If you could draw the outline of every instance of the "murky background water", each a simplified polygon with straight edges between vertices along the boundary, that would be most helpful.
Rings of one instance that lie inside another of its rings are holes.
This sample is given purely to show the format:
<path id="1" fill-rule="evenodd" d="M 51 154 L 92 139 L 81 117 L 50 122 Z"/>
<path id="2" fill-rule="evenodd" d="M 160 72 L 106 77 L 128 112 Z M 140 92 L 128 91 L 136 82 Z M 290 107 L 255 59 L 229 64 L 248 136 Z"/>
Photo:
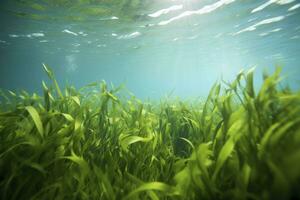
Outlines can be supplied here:
<path id="1" fill-rule="evenodd" d="M 31 0 L 6 0 L 0 2 L 0 21 L 1 25 L 0 40 L 0 89 L 25 89 L 33 92 L 41 89 L 41 80 L 47 79 L 40 63 L 47 63 L 52 67 L 60 84 L 70 83 L 80 87 L 91 82 L 98 81 L 103 79 L 116 85 L 125 83 L 128 89 L 140 98 L 159 98 L 171 92 L 174 96 L 187 97 L 202 96 L 207 94 L 212 84 L 218 79 L 231 80 L 240 70 L 256 66 L 256 72 L 260 73 L 265 69 L 272 71 L 276 65 L 282 66 L 286 81 L 295 89 L 300 89 L 300 0 L 266 0 L 262 1 L 244 0 L 110 0 L 82 0 L 78 1 L 52 0 L 37 1 Z M 261 77 L 257 77 L 258 85 Z"/>

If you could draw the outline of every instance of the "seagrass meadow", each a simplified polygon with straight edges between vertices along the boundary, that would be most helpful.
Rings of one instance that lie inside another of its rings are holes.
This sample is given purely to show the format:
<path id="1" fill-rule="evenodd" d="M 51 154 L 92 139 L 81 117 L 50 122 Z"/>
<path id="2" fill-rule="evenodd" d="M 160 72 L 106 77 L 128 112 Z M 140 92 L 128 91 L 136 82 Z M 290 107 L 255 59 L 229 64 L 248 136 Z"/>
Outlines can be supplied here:
<path id="1" fill-rule="evenodd" d="M 232 83 L 218 82 L 212 87 L 206 101 L 192 102 L 176 100 L 164 100 L 154 103 L 144 102 L 132 96 L 124 98 L 117 94 L 121 88 L 108 87 L 104 82 L 91 84 L 79 90 L 70 86 L 60 88 L 50 68 L 43 66 L 51 81 L 47 84 L 42 82 L 43 96 L 22 91 L 17 93 L 2 91 L 1 98 L 0 127 L 0 198 L 4 200 L 17 199 L 102 199 L 106 200 L 123 199 L 179 199 L 300 199 L 300 94 L 280 85 L 280 69 L 270 75 L 264 75 L 264 81 L 259 90 L 253 89 L 253 70 L 240 72 Z"/>

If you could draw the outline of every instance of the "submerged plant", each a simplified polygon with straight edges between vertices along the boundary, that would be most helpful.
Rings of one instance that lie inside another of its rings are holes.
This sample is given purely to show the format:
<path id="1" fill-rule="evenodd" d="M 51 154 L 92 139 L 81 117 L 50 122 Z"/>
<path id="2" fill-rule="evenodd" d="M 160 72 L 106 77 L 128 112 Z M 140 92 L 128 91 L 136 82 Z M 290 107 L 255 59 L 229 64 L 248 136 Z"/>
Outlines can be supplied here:
<path id="1" fill-rule="evenodd" d="M 300 94 L 287 89 L 281 89 L 277 86 L 280 79 L 279 69 L 272 76 L 265 76 L 261 89 L 255 92 L 253 84 L 253 70 L 239 73 L 233 82 L 221 84 L 216 83 L 211 90 L 205 102 L 189 103 L 165 101 L 159 104 L 143 103 L 135 98 L 123 99 L 117 95 L 120 88 L 109 88 L 104 82 L 92 84 L 77 91 L 74 87 L 60 88 L 50 68 L 44 64 L 44 68 L 53 84 L 50 85 L 42 84 L 44 96 L 31 95 L 24 91 L 18 94 L 11 92 L 2 92 L 0 118 L 0 199 L 160 199 L 300 199 L 300 172 L 299 168 L 300 162 Z"/>

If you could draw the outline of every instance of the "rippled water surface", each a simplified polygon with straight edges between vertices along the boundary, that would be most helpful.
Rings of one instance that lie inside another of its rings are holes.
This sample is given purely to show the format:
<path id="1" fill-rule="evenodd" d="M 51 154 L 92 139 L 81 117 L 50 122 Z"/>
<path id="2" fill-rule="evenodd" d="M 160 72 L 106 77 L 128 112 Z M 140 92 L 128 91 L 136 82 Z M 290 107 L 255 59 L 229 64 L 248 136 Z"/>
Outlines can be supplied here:
<path id="1" fill-rule="evenodd" d="M 256 70 L 259 74 L 264 70 L 272 71 L 276 65 L 282 66 L 287 82 L 295 89 L 300 89 L 300 0 L 267 0 L 263 1 L 245 0 L 106 0 L 83 0 L 79 1 L 53 0 L 36 1 L 32 0 L 7 0 L 1 2 L 0 13 L 1 30 L 0 35 L 0 88 L 9 89 L 25 89 L 31 91 L 40 90 L 41 80 L 46 79 L 40 63 L 48 63 L 55 72 L 58 80 L 62 84 L 70 83 L 80 87 L 91 82 L 98 81 L 103 79 L 116 85 L 124 82 L 128 89 L 141 98 L 151 97 L 158 98 L 171 92 L 176 96 L 187 97 L 205 95 L 213 83 L 218 79 L 231 80 L 240 70 L 256 66 Z M 256 84 L 261 81 L 259 76 Z"/>

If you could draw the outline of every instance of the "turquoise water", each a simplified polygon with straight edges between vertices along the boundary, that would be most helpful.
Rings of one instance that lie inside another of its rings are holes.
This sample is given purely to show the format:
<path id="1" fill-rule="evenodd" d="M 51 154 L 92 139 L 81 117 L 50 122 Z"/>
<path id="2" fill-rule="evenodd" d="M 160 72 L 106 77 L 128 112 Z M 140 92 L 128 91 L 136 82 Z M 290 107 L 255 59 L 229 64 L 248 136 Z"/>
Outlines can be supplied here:
<path id="1" fill-rule="evenodd" d="M 46 63 L 52 67 L 60 84 L 63 85 L 67 83 L 80 87 L 92 82 L 102 80 L 117 85 L 124 83 L 129 90 L 140 98 L 160 98 L 170 93 L 174 96 L 187 97 L 194 97 L 206 95 L 214 82 L 221 79 L 230 80 L 242 69 L 247 69 L 255 66 L 258 74 L 265 70 L 272 71 L 276 65 L 283 66 L 283 74 L 287 76 L 284 81 L 290 84 L 293 89 L 300 89 L 300 0 L 267 0 L 263 1 L 243 0 L 144 0 L 99 0 L 63 1 L 55 0 L 33 1 L 7 0 L 1 2 L 0 13 L 1 30 L 0 35 L 0 88 L 14 90 L 26 89 L 32 92 L 41 89 L 41 81 L 46 78 L 41 64 Z M 259 75 L 256 84 L 261 82 Z"/>

